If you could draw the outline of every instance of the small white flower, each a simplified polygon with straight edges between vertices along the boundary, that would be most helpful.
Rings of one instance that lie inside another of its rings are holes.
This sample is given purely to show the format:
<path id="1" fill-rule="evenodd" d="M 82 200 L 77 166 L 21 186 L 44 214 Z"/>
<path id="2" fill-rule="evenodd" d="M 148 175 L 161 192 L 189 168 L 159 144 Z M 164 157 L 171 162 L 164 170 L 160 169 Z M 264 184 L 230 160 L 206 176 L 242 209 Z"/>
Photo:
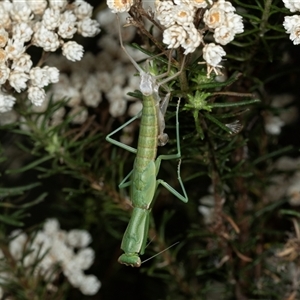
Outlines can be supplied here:
<path id="1" fill-rule="evenodd" d="M 10 30 L 11 24 L 12 23 L 9 13 L 9 11 L 5 10 L 4 5 L 3 7 L 3 3 L 0 3 L 0 17 L 1 23 L 0 21 L 1 26 L 5 29 Z"/>
<path id="2" fill-rule="evenodd" d="M 9 250 L 11 254 L 16 260 L 20 260 L 22 258 L 23 252 L 24 247 L 28 237 L 27 236 L 26 234 L 21 231 L 22 230 L 16 229 L 18 230 L 14 230 L 11 234 L 10 237 L 13 238 L 9 245 Z"/>
<path id="3" fill-rule="evenodd" d="M 197 49 L 200 44 L 202 40 L 202 36 L 198 30 L 192 24 L 192 27 L 186 28 L 185 28 L 188 35 L 188 36 L 181 45 L 185 50 L 184 53 L 184 55 L 186 55 L 190 53 L 192 53 Z"/>
<path id="4" fill-rule="evenodd" d="M 0 65 L 6 64 L 5 63 L 7 59 L 7 54 L 5 50 L 0 48 Z"/>
<path id="5" fill-rule="evenodd" d="M 50 7 L 54 9 L 62 10 L 66 7 L 68 3 L 67 0 L 49 0 L 50 3 L 49 4 Z"/>
<path id="6" fill-rule="evenodd" d="M 112 24 L 115 24 L 115 15 L 111 13 L 111 11 L 108 7 L 97 12 L 96 18 L 102 26 L 103 28 L 104 26 L 106 30 L 108 30 L 112 28 Z M 122 14 L 119 16 L 121 17 L 124 15 Z"/>
<path id="7" fill-rule="evenodd" d="M 297 0 L 283 0 L 283 2 L 286 8 L 287 8 L 292 12 L 300 11 L 300 2 Z"/>
<path id="8" fill-rule="evenodd" d="M 0 28 L 0 47 L 3 48 L 5 47 L 8 41 L 8 33 L 4 28 Z"/>
<path id="9" fill-rule="evenodd" d="M 31 59 L 30 55 L 26 54 L 28 53 L 24 53 L 14 60 L 13 61 L 11 68 L 12 70 L 19 71 L 27 73 L 29 72 L 33 64 L 32 60 Z"/>
<path id="10" fill-rule="evenodd" d="M 9 79 L 8 79 L 11 86 L 19 93 L 27 87 L 26 81 L 27 82 L 29 78 L 29 77 L 30 76 L 24 73 L 25 72 L 15 71 L 11 71 L 10 74 Z"/>
<path id="11" fill-rule="evenodd" d="M 75 107 L 78 106 L 81 101 L 81 95 L 79 91 L 75 88 L 71 86 L 67 86 L 58 84 L 58 86 L 53 86 L 53 97 L 54 101 L 68 100 L 67 101 L 67 106 L 71 107 Z"/>
<path id="12" fill-rule="evenodd" d="M 73 256 L 74 256 L 73 249 L 69 248 L 65 243 L 65 240 L 61 238 L 58 238 L 59 235 L 55 235 L 52 239 L 52 243 L 51 254 L 56 261 L 61 263 L 62 264 L 72 260 Z M 61 233 L 60 231 L 59 234 Z"/>
<path id="13" fill-rule="evenodd" d="M 95 36 L 101 31 L 99 27 L 99 23 L 95 20 L 93 20 L 89 18 L 84 18 L 77 23 L 77 32 L 83 36 L 84 37 L 93 37 Z"/>
<path id="14" fill-rule="evenodd" d="M 288 33 L 289 33 L 293 32 L 295 27 L 299 26 L 300 22 L 300 16 L 298 15 L 294 15 L 292 16 L 285 16 L 283 24 L 284 27 L 287 32 Z"/>
<path id="15" fill-rule="evenodd" d="M 235 12 L 236 9 L 235 8 L 229 1 L 222 0 L 218 0 L 218 1 L 214 3 L 213 7 L 217 8 L 225 12 L 226 13 L 231 13 Z"/>
<path id="16" fill-rule="evenodd" d="M 198 206 L 198 208 L 199 213 L 203 216 L 203 219 L 204 223 L 208 225 L 213 223 L 214 221 L 214 209 L 213 207 L 209 207 L 202 205 Z"/>
<path id="17" fill-rule="evenodd" d="M 195 11 L 192 6 L 188 5 L 182 5 L 178 6 L 175 6 L 171 12 L 171 13 L 173 16 L 174 21 L 179 25 L 188 27 L 188 26 L 192 25 L 194 18 Z"/>
<path id="18" fill-rule="evenodd" d="M 265 119 L 265 129 L 268 134 L 275 135 L 279 135 L 281 132 L 281 127 L 285 126 L 284 125 L 284 122 L 279 118 L 281 117 L 271 115 L 267 115 Z"/>
<path id="19" fill-rule="evenodd" d="M 48 30 L 53 30 L 59 26 L 60 16 L 60 11 L 59 9 L 47 8 L 43 14 L 42 23 Z"/>
<path id="20" fill-rule="evenodd" d="M 113 13 L 120 13 L 129 11 L 131 7 L 134 3 L 134 0 L 107 0 L 107 4 L 110 9 L 111 9 Z"/>
<path id="21" fill-rule="evenodd" d="M 44 71 L 47 72 L 47 73 L 49 80 L 50 83 L 55 83 L 59 82 L 59 71 L 56 67 L 52 67 L 47 66 L 43 67 Z"/>
<path id="22" fill-rule="evenodd" d="M 113 70 L 112 74 L 111 72 L 111 76 L 113 84 L 114 85 L 123 86 L 125 83 L 127 78 L 127 74 L 125 73 L 124 72 L 124 68 L 119 65 Z"/>
<path id="23" fill-rule="evenodd" d="M 112 88 L 113 84 L 113 82 L 110 74 L 106 71 L 100 71 L 102 72 L 97 72 L 96 76 L 97 76 L 99 90 L 100 90 L 106 93 Z M 133 75 L 132 78 L 134 77 Z"/>
<path id="24" fill-rule="evenodd" d="M 79 288 L 82 283 L 83 281 L 84 283 L 85 275 L 82 270 L 81 270 L 78 268 L 73 260 L 69 260 L 71 261 L 66 261 L 63 269 L 63 273 L 68 279 L 69 283 L 73 286 L 77 288 Z"/>
<path id="25" fill-rule="evenodd" d="M 35 15 L 42 15 L 47 7 L 48 5 L 47 0 L 27 0 L 27 3 L 30 8 Z"/>
<path id="26" fill-rule="evenodd" d="M 186 0 L 188 1 L 190 5 L 192 5 L 196 8 L 205 8 L 209 5 L 212 5 L 213 1 L 212 3 L 212 0 Z M 176 2 L 176 0 L 175 0 L 175 4 Z"/>
<path id="27" fill-rule="evenodd" d="M 85 70 L 80 71 L 76 71 L 74 70 L 70 75 L 70 84 L 75 88 L 80 91 L 84 86 L 86 82 L 88 77 L 89 77 L 89 73 Z M 84 58 L 80 61 L 82 62 Z"/>
<path id="28" fill-rule="evenodd" d="M 230 28 L 226 26 L 222 25 L 224 26 L 217 27 L 214 32 L 214 34 L 213 36 L 216 42 L 222 45 L 225 45 L 232 41 L 234 38 L 234 31 Z"/>
<path id="29" fill-rule="evenodd" d="M 215 201 L 214 196 L 209 194 L 204 196 L 199 200 L 200 204 L 198 207 L 198 211 L 202 214 L 204 223 L 208 225 L 213 223 L 215 219 Z M 220 201 L 222 201 L 222 205 L 225 201 L 225 199 L 224 198 Z"/>
<path id="30" fill-rule="evenodd" d="M 75 3 L 74 3 L 76 6 L 74 10 L 74 12 L 76 16 L 79 20 L 82 19 L 86 18 L 90 18 L 92 17 L 93 7 L 91 5 L 84 1 L 75 1 Z"/>
<path id="31" fill-rule="evenodd" d="M 33 18 L 33 14 L 30 8 L 26 2 L 27 1 L 14 1 L 10 12 L 10 15 L 13 21 L 18 22 L 27 22 L 31 20 Z"/>
<path id="32" fill-rule="evenodd" d="M 94 75 L 90 75 L 87 80 L 85 85 L 83 86 L 82 91 L 83 102 L 88 106 L 91 107 L 97 107 L 102 100 L 102 95 L 99 89 L 99 85 L 98 78 Z"/>
<path id="33" fill-rule="evenodd" d="M 0 112 L 2 113 L 7 112 L 11 110 L 16 101 L 16 98 L 10 95 L 4 94 L 5 93 L 0 93 Z"/>
<path id="34" fill-rule="evenodd" d="M 291 16 L 286 16 L 284 20 L 283 25 L 287 32 L 288 33 L 290 34 L 290 38 L 293 42 L 295 46 L 296 45 L 300 44 L 300 16 L 298 15 L 295 15 Z"/>
<path id="35" fill-rule="evenodd" d="M 135 102 L 129 106 L 128 113 L 128 115 L 132 117 L 137 115 L 142 110 L 143 106 L 141 101 L 137 101 Z"/>
<path id="36" fill-rule="evenodd" d="M 67 235 L 67 243 L 71 246 L 75 248 L 81 248 L 85 247 L 91 243 L 92 239 L 92 238 L 89 232 L 85 230 L 77 229 L 72 229 L 74 230 L 70 230 Z"/>
<path id="37" fill-rule="evenodd" d="M 29 23 L 22 22 L 20 23 L 18 23 L 13 26 L 13 37 L 11 37 L 15 40 L 19 40 L 24 42 L 28 42 L 31 39 L 33 32 L 32 28 L 27 24 Z"/>
<path id="38" fill-rule="evenodd" d="M 50 82 L 49 74 L 48 74 L 47 70 L 44 69 L 39 67 L 35 67 L 30 70 L 29 74 L 31 82 L 31 85 L 34 86 L 41 88 L 42 88 L 48 85 Z"/>
<path id="39" fill-rule="evenodd" d="M 6 54 L 7 52 L 7 58 L 12 60 L 17 58 L 24 53 L 26 49 L 24 45 L 24 42 L 22 41 L 17 40 L 9 39 L 7 44 L 5 48 Z"/>
<path id="40" fill-rule="evenodd" d="M 58 39 L 58 35 L 52 31 L 51 31 L 46 28 L 41 24 L 38 24 L 41 26 L 37 26 L 38 28 L 35 32 L 33 38 L 33 44 L 44 49 L 45 51 L 49 52 L 53 52 L 57 50 L 59 48 L 60 44 Z"/>
<path id="41" fill-rule="evenodd" d="M 30 86 L 28 89 L 28 98 L 31 102 L 32 103 L 37 106 L 41 106 L 44 101 L 45 101 L 46 95 L 45 90 L 36 86 Z"/>
<path id="42" fill-rule="evenodd" d="M 116 99 L 122 99 L 123 97 L 123 88 L 119 85 L 114 85 L 112 89 L 110 89 L 110 91 L 106 93 L 106 98 L 108 99 L 109 103 L 113 103 L 115 100 Z"/>
<path id="43" fill-rule="evenodd" d="M 164 29 L 163 36 L 163 43 L 169 46 L 167 47 L 170 49 L 178 48 L 184 41 L 187 37 L 188 35 L 184 28 L 181 26 L 177 25 L 173 25 L 165 30 Z"/>
<path id="44" fill-rule="evenodd" d="M 66 109 L 63 107 L 59 107 L 61 108 L 56 109 L 54 113 L 52 115 L 51 126 L 55 126 L 62 123 L 64 117 L 66 113 Z"/>
<path id="45" fill-rule="evenodd" d="M 286 156 L 282 156 L 273 164 L 272 168 L 273 168 L 280 171 L 287 172 L 294 171 L 298 169 L 300 170 L 300 157 L 296 158 L 294 158 Z"/>
<path id="46" fill-rule="evenodd" d="M 93 263 L 95 258 L 95 254 L 93 249 L 91 248 L 83 248 L 85 249 L 80 249 L 77 253 L 74 259 L 76 266 L 82 270 L 86 270 L 90 268 Z"/>
<path id="47" fill-rule="evenodd" d="M 110 104 L 109 111 L 112 116 L 116 118 L 117 117 L 124 115 L 125 111 L 126 111 L 127 103 L 123 98 L 117 98 L 112 102 Z"/>
<path id="48" fill-rule="evenodd" d="M 206 11 L 203 18 L 204 23 L 209 27 L 209 28 L 214 29 L 224 24 L 225 20 L 226 20 L 226 16 L 225 12 L 214 5 L 211 9 L 207 10 Z"/>
<path id="49" fill-rule="evenodd" d="M 292 40 L 294 45 L 296 45 L 300 44 L 300 23 L 297 27 L 296 26 L 292 32 L 291 32 L 290 36 L 290 40 Z"/>
<path id="50" fill-rule="evenodd" d="M 57 233 L 60 229 L 60 226 L 58 220 L 53 218 L 54 219 L 47 219 L 44 224 L 43 228 L 45 233 L 50 236 L 52 236 Z"/>
<path id="51" fill-rule="evenodd" d="M 234 34 L 238 34 L 244 32 L 244 27 L 242 19 L 242 17 L 238 15 L 233 13 L 230 13 L 226 15 L 226 22 L 225 22 L 227 27 L 228 27 L 232 30 Z"/>
<path id="52" fill-rule="evenodd" d="M 72 116 L 72 118 L 71 122 L 74 124 L 82 124 L 86 121 L 88 117 L 88 113 L 87 109 L 81 106 L 75 106 L 77 107 L 73 107 L 69 113 L 70 116 Z"/>
<path id="53" fill-rule="evenodd" d="M 4 0 L 0 2 L 0 5 L 5 11 L 10 12 L 12 9 L 13 5 L 11 1 L 12 0 Z"/>
<path id="54" fill-rule="evenodd" d="M 58 34 L 63 38 L 67 39 L 71 39 L 76 32 L 77 31 L 76 24 L 76 16 L 70 11 L 66 11 L 61 15 L 60 22 L 58 29 Z"/>
<path id="55" fill-rule="evenodd" d="M 101 286 L 101 282 L 98 280 L 96 276 L 92 275 L 86 275 L 84 279 L 81 283 L 79 288 L 81 292 L 85 295 L 94 295 L 97 293 Z"/>
<path id="56" fill-rule="evenodd" d="M 62 46 L 62 53 L 68 60 L 73 61 L 80 61 L 83 56 L 84 50 L 83 46 L 81 45 L 80 45 L 74 41 L 70 41 L 66 43 Z"/>
<path id="57" fill-rule="evenodd" d="M 156 17 L 162 26 L 169 27 L 175 24 L 174 16 L 172 12 L 174 8 L 175 7 L 173 2 L 169 0 L 167 1 L 157 1 L 155 2 L 156 8 Z"/>
<path id="58" fill-rule="evenodd" d="M 9 78 L 10 72 L 11 71 L 10 68 L 9 68 L 4 64 L 2 65 L 0 65 L 0 85 L 3 85 L 7 80 Z"/>
<path id="59" fill-rule="evenodd" d="M 222 47 L 213 43 L 208 43 L 210 44 L 205 45 L 203 49 L 203 58 L 208 64 L 209 65 L 213 67 L 218 67 L 222 59 L 222 57 L 226 55 L 226 53 Z"/>

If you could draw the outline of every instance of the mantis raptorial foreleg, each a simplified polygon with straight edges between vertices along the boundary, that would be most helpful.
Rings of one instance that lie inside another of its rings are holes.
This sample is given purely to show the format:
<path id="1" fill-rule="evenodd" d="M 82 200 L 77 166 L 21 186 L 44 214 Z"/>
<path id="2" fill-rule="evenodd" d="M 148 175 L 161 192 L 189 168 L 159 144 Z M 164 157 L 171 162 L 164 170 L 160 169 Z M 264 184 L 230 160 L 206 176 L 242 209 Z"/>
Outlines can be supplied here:
<path id="1" fill-rule="evenodd" d="M 183 62 L 180 71 L 165 79 L 159 82 L 157 80 L 163 78 L 167 73 L 157 76 L 144 71 L 133 59 L 129 54 L 123 44 L 120 32 L 120 40 L 121 46 L 140 74 L 140 90 L 143 96 L 143 108 L 141 113 L 134 117 L 119 128 L 107 136 L 106 140 L 124 149 L 136 154 L 133 170 L 123 179 L 119 186 L 122 188 L 130 186 L 130 193 L 133 209 L 132 215 L 122 240 L 121 249 L 125 252 L 118 258 L 120 263 L 135 267 L 140 267 L 141 263 L 140 255 L 144 253 L 148 234 L 149 224 L 149 216 L 153 203 L 158 185 L 161 184 L 166 188 L 180 200 L 184 202 L 188 201 L 187 195 L 180 177 L 180 162 L 177 171 L 178 179 L 184 195 L 182 195 L 162 179 L 157 179 L 160 166 L 162 160 L 176 159 L 181 157 L 179 133 L 179 123 L 178 118 L 180 101 L 178 101 L 176 112 L 176 125 L 177 153 L 170 155 L 161 155 L 157 157 L 157 147 L 159 143 L 166 144 L 166 136 L 164 132 L 165 127 L 164 116 L 170 96 L 170 92 L 162 102 L 159 95 L 159 87 L 178 76 L 183 69 L 184 61 Z M 111 136 L 138 118 L 141 114 L 140 130 L 137 149 L 121 143 L 111 138 Z"/>
<path id="2" fill-rule="evenodd" d="M 165 126 L 165 121 L 164 117 L 167 109 L 170 97 L 170 93 L 168 93 L 161 102 L 160 105 L 159 109 L 157 109 L 158 128 L 159 129 L 158 140 L 158 146 L 164 146 L 168 141 L 168 135 L 164 132 Z"/>

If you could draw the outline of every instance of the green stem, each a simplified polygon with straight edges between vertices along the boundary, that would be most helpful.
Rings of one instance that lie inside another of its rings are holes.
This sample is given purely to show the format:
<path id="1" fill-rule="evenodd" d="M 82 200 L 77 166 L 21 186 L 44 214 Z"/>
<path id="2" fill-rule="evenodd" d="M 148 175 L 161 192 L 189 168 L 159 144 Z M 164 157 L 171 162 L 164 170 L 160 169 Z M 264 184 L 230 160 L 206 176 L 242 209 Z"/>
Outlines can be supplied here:
<path id="1" fill-rule="evenodd" d="M 269 15 L 272 2 L 272 0 L 266 0 L 265 3 L 265 7 L 263 12 L 262 19 L 260 25 L 260 31 L 262 36 L 263 36 L 266 30 L 266 26 L 268 22 Z"/>
<path id="2" fill-rule="evenodd" d="M 184 95 L 185 98 L 188 90 L 188 83 L 185 69 L 183 69 L 179 76 L 179 81 L 181 90 Z M 181 65 L 183 63 L 184 55 L 181 49 L 179 49 L 178 53 L 179 57 L 179 61 Z"/>

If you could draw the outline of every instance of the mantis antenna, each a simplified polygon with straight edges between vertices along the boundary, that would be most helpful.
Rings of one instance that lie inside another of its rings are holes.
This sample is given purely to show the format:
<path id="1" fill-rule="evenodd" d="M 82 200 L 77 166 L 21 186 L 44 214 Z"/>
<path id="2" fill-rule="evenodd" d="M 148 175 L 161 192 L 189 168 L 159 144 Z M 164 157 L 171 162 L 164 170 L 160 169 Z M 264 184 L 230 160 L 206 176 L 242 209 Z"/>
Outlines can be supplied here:
<path id="1" fill-rule="evenodd" d="M 154 255 L 147 259 L 141 262 L 141 264 L 142 264 L 152 259 L 168 250 L 173 247 L 180 243 L 178 240 L 177 242 L 176 242 L 170 246 Z"/>

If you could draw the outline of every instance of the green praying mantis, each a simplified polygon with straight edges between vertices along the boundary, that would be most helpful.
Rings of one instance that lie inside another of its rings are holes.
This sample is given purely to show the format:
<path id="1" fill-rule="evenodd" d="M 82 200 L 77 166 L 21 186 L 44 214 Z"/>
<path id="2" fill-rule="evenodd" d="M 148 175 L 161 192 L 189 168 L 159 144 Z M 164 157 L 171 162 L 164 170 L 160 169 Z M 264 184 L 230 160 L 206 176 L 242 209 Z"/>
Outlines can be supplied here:
<path id="1" fill-rule="evenodd" d="M 180 200 L 186 203 L 188 199 L 180 174 L 180 160 L 178 165 L 177 172 L 178 180 L 182 189 L 183 195 L 177 191 L 165 181 L 157 178 L 162 160 L 180 159 L 181 155 L 179 132 L 179 122 L 178 117 L 180 99 L 176 109 L 176 128 L 177 150 L 177 154 L 163 155 L 157 156 L 157 149 L 158 145 L 164 145 L 167 141 L 167 136 L 164 132 L 165 126 L 164 115 L 167 109 L 170 93 L 162 100 L 159 95 L 159 88 L 179 75 L 183 71 L 184 61 L 179 71 L 171 76 L 167 77 L 170 70 L 170 62 L 166 73 L 156 76 L 144 71 L 129 54 L 123 44 L 121 36 L 121 30 L 119 26 L 120 43 L 122 48 L 140 74 L 140 90 L 142 94 L 143 107 L 141 112 L 111 133 L 106 138 L 107 141 L 128 151 L 136 154 L 133 169 L 122 181 L 119 185 L 119 188 L 124 188 L 130 186 L 130 197 L 132 202 L 133 210 L 132 215 L 122 240 L 121 248 L 124 252 L 118 259 L 119 263 L 134 267 L 141 267 L 141 262 L 140 255 L 144 254 L 148 235 L 150 214 L 158 185 L 161 184 Z M 110 137 L 134 121 L 141 116 L 140 129 L 137 149 L 124 144 Z"/>

